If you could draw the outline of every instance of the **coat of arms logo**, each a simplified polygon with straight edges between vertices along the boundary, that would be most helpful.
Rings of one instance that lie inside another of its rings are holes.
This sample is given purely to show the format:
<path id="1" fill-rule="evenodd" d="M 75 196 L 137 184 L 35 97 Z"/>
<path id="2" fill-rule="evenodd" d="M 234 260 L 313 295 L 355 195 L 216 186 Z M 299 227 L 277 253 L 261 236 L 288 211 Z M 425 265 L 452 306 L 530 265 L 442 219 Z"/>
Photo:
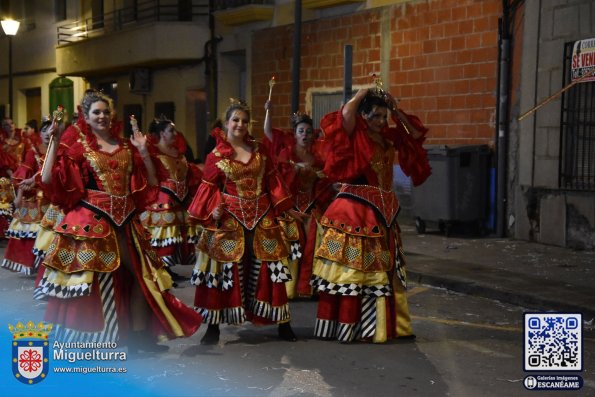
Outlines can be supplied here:
<path id="1" fill-rule="evenodd" d="M 12 347 L 12 367 L 13 373 L 17 380 L 25 384 L 35 384 L 41 382 L 47 375 L 49 368 L 49 344 L 48 337 L 54 325 L 41 322 L 36 325 L 30 320 L 25 326 L 20 321 L 13 327 L 10 323 L 8 327 L 13 336 Z"/>

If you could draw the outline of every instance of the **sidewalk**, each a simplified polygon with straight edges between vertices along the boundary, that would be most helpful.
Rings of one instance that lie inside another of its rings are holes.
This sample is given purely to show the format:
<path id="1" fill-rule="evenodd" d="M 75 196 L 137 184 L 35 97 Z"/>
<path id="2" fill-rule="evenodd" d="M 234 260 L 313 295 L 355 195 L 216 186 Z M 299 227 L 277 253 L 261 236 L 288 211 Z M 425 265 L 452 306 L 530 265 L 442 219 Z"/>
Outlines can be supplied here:
<path id="1" fill-rule="evenodd" d="M 437 231 L 424 234 L 417 234 L 415 226 L 407 224 L 401 224 L 404 249 L 406 254 L 408 276 L 409 280 L 468 294 L 481 296 L 525 307 L 531 310 L 543 311 L 582 312 L 584 321 L 591 321 L 595 316 L 595 251 L 576 251 L 564 248 L 504 238 L 485 237 L 479 238 L 462 236 L 446 237 Z"/>

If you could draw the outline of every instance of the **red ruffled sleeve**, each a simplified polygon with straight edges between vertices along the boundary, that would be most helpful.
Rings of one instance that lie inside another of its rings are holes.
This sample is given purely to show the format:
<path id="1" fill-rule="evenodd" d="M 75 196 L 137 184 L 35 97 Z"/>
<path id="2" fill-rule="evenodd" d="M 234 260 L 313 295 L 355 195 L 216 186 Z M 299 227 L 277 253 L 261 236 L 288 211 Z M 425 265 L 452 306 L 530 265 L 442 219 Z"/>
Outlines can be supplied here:
<path id="1" fill-rule="evenodd" d="M 85 193 L 85 187 L 86 181 L 83 180 L 83 175 L 88 175 L 80 168 L 84 168 L 83 163 L 84 159 L 82 155 L 83 149 L 79 143 L 69 147 L 61 143 L 57 154 L 57 158 L 51 172 L 52 181 L 48 188 L 44 187 L 43 191 L 49 193 L 49 198 L 52 203 L 56 204 L 67 211 L 73 208 L 83 197 Z"/>
<path id="2" fill-rule="evenodd" d="M 156 201 L 159 190 L 159 186 L 151 186 L 148 182 L 147 171 L 142 158 L 140 154 L 136 148 L 130 145 L 132 153 L 133 169 L 130 183 L 130 187 L 135 205 L 137 209 L 143 209 Z M 152 159 L 154 166 L 157 162 L 161 163 L 156 159 Z"/>
<path id="3" fill-rule="evenodd" d="M 16 157 L 10 153 L 0 149 L 0 176 L 8 176 L 7 170 L 14 171 L 18 164 Z"/>
<path id="4" fill-rule="evenodd" d="M 342 108 L 338 111 L 330 113 L 323 117 L 320 125 L 324 135 L 323 143 L 320 147 L 319 151 L 324 158 L 324 167 L 323 171 L 330 181 L 348 181 L 359 175 L 361 171 L 361 155 L 364 148 L 353 142 L 354 138 L 358 136 L 358 131 L 363 129 L 357 123 L 352 138 L 344 131 L 343 124 Z M 359 122 L 361 118 L 358 117 L 355 122 Z M 357 146 L 357 151 L 353 149 Z"/>
<path id="5" fill-rule="evenodd" d="M 211 214 L 215 208 L 219 206 L 222 200 L 220 188 L 221 178 L 221 173 L 215 164 L 220 160 L 212 153 L 207 155 L 202 182 L 198 188 L 196 193 L 188 209 L 189 214 L 193 217 L 201 221 L 205 224 L 212 222 Z"/>
<path id="6" fill-rule="evenodd" d="M 29 150 L 25 153 L 24 160 L 20 165 L 14 172 L 12 176 L 13 183 L 17 184 L 26 179 L 32 177 L 34 173 L 38 170 L 38 165 L 35 157 L 35 153 L 33 150 Z"/>
<path id="7" fill-rule="evenodd" d="M 294 204 L 291 198 L 291 195 L 287 188 L 286 182 L 275 168 L 272 160 L 268 156 L 265 163 L 265 169 L 269 196 L 274 209 L 278 214 L 284 211 L 286 211 L 292 208 Z"/>
<path id="8" fill-rule="evenodd" d="M 403 112 L 412 126 L 422 133 L 421 137 L 415 139 L 407 130 L 401 121 L 397 119 L 396 114 L 393 113 L 393 120 L 397 123 L 395 127 L 389 129 L 391 138 L 393 141 L 398 152 L 398 156 L 399 164 L 405 175 L 410 176 L 413 184 L 417 186 L 423 183 L 431 174 L 431 169 L 427 155 L 427 152 L 422 145 L 425 140 L 425 135 L 428 130 L 416 116 L 407 114 Z"/>

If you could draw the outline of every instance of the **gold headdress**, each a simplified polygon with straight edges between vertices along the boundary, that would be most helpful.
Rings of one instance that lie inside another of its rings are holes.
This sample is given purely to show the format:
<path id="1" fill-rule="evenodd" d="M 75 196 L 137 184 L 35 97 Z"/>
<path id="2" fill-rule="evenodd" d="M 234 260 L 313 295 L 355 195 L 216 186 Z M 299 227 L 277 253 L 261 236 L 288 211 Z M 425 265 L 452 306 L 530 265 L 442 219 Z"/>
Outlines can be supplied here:
<path id="1" fill-rule="evenodd" d="M 303 123 L 307 123 L 311 125 L 313 125 L 313 121 L 311 117 L 311 116 L 306 113 L 299 111 L 298 111 L 291 114 L 290 119 L 290 124 L 292 129 L 296 128 L 298 124 Z"/>
<path id="2" fill-rule="evenodd" d="M 373 74 L 372 76 L 375 87 L 368 90 L 369 94 L 373 96 L 377 97 L 383 100 L 387 105 L 390 110 L 394 110 L 396 107 L 396 102 L 393 96 L 389 93 L 383 89 L 383 81 L 379 75 Z"/>
<path id="3" fill-rule="evenodd" d="M 230 98 L 232 97 L 229 98 L 230 106 L 236 106 L 241 107 L 248 111 L 250 111 L 250 109 L 247 103 L 244 99 L 236 98 Z"/>

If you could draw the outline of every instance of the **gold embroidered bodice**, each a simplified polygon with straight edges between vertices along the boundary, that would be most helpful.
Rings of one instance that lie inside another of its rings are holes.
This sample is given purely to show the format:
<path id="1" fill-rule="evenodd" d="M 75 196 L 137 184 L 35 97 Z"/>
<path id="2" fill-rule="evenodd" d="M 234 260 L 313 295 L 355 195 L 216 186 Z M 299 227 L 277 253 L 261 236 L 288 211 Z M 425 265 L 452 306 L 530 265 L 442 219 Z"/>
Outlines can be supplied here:
<path id="1" fill-rule="evenodd" d="M 394 147 L 390 144 L 385 149 L 381 145 L 374 143 L 374 152 L 370 164 L 370 169 L 374 172 L 376 181 L 368 177 L 368 181 L 370 185 L 375 185 L 385 190 L 392 190 L 393 169 L 393 165 L 395 153 Z"/>
<path id="2" fill-rule="evenodd" d="M 122 196 L 130 194 L 129 183 L 132 171 L 132 154 L 125 142 L 124 147 L 111 154 L 106 153 L 99 151 L 94 151 L 86 147 L 85 157 L 90 164 L 95 173 L 100 190 L 102 187 L 105 192 L 113 195 Z"/>
<path id="3" fill-rule="evenodd" d="M 265 169 L 265 158 L 260 152 L 255 152 L 246 164 L 230 159 L 222 159 L 217 163 L 217 167 L 225 174 L 225 182 L 224 190 L 226 193 L 249 199 L 259 197 L 263 191 L 262 186 Z"/>
<path id="4" fill-rule="evenodd" d="M 169 176 L 168 178 L 173 180 L 177 182 L 183 182 L 186 180 L 188 169 L 188 165 L 185 157 L 181 155 L 176 158 L 165 154 L 160 154 L 157 156 L 167 171 Z"/>

